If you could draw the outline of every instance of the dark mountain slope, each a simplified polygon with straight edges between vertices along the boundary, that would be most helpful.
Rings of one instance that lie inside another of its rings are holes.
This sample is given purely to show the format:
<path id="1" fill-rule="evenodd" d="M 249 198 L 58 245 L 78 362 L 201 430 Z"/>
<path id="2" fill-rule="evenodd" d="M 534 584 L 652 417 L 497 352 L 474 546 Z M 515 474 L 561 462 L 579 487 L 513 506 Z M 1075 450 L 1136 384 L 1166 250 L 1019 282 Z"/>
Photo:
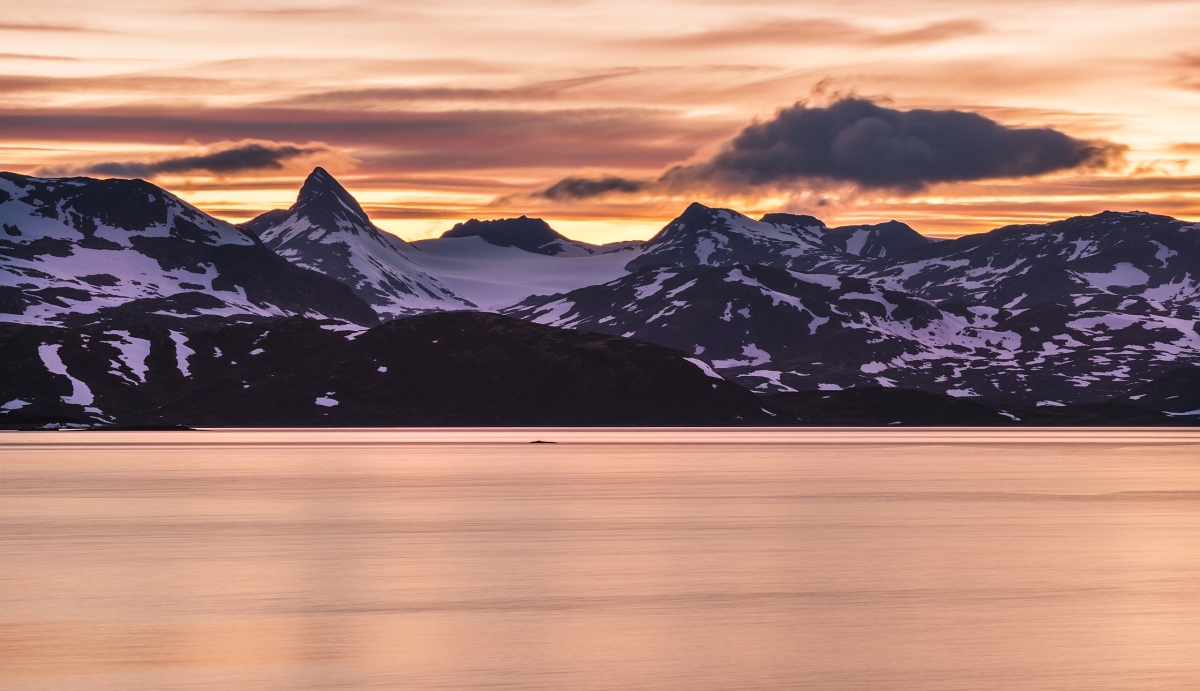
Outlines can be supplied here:
<path id="1" fill-rule="evenodd" d="M 1117 400 L 1122 402 L 1180 417 L 1187 417 L 1200 420 L 1200 366 L 1191 365 L 1174 369 L 1156 379 L 1137 388 Z"/>
<path id="2" fill-rule="evenodd" d="M 435 313 L 393 321 L 364 332 L 296 317 L 264 325 L 235 326 L 184 335 L 153 327 L 123 331 L 0 325 L 0 417 L 9 424 L 54 418 L 123 424 L 179 424 L 191 426 L 719 425 L 774 424 L 787 419 L 764 412 L 757 397 L 666 348 L 632 340 L 552 328 L 487 313 Z"/>
<path id="3" fill-rule="evenodd" d="M 1091 426 L 1193 426 L 1200 423 L 1194 419 L 1173 418 L 1158 412 L 1119 402 L 1112 402 L 1056 407 L 1052 406 L 1035 408 L 990 406 L 969 400 L 915 390 L 874 387 L 862 387 L 838 391 L 803 391 L 765 396 L 762 400 L 774 408 L 792 414 L 802 426 L 854 427 L 863 426 L 891 426 L 895 425 L 929 427 L 960 426 L 968 427 Z"/>

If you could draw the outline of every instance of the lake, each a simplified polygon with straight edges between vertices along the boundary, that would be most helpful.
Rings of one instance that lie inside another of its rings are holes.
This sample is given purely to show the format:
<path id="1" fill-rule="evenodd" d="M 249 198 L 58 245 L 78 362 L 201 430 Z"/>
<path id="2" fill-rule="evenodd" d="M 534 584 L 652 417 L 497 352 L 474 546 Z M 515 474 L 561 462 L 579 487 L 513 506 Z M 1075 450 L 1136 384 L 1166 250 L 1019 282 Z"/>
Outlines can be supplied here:
<path id="1" fill-rule="evenodd" d="M 501 430 L 281 430 L 0 433 L 0 690 L 320 689 L 745 690 L 1131 690 L 1200 688 L 1200 430 L 1163 430 L 698 430 L 509 429 Z"/>

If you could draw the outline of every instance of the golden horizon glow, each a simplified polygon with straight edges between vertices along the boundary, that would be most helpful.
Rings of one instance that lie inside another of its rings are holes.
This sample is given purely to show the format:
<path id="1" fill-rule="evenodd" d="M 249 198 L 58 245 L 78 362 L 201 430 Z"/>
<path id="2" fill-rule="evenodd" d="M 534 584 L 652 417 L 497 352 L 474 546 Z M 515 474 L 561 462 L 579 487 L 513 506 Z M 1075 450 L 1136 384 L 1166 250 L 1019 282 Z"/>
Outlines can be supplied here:
<path id="1" fill-rule="evenodd" d="M 899 219 L 928 235 L 945 237 L 1099 211 L 1138 209 L 1188 218 L 1200 218 L 1200 50 L 1193 46 L 1200 4 L 1165 0 L 1111 0 L 953 4 L 938 0 L 852 0 L 842 3 L 710 0 L 704 3 L 524 0 L 496 8 L 455 0 L 433 6 L 371 0 L 337 2 L 264 0 L 251 9 L 231 0 L 160 2 L 114 0 L 99 7 L 74 0 L 48 0 L 30 8 L 0 10 L 0 169 L 26 174 L 67 175 L 97 170 L 152 171 L 151 180 L 218 217 L 238 222 L 292 202 L 303 177 L 318 164 L 346 184 L 381 227 L 408 239 L 428 238 L 467 218 L 541 216 L 567 236 L 593 243 L 646 238 L 694 201 L 756 215 L 772 211 L 811 213 L 832 226 Z M 615 194 L 576 202 L 532 196 L 563 177 L 612 175 L 653 180 L 673 165 L 707 158 L 740 129 L 800 100 L 823 103 L 850 93 L 898 107 L 973 111 L 1008 126 L 1051 127 L 1076 138 L 1106 140 L 1129 147 L 1124 168 L 1104 171 L 1067 171 L 1044 177 L 940 184 L 910 196 L 797 183 L 784 187 Z M 209 172 L 146 167 L 252 144 L 288 148 L 277 166 Z"/>

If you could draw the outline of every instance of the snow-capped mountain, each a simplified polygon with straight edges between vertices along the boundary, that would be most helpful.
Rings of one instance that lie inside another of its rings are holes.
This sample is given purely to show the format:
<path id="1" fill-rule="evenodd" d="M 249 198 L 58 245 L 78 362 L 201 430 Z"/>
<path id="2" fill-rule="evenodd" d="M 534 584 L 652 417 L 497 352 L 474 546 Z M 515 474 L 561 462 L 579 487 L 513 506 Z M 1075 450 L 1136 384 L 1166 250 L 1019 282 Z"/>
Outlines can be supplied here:
<path id="1" fill-rule="evenodd" d="M 1074 303 L 1104 296 L 1117 296 L 1131 301 L 1123 310 L 1142 302 L 1145 308 L 1167 315 L 1188 317 L 1173 310 L 1196 302 L 1200 295 L 1200 224 L 1192 224 L 1169 217 L 1138 212 L 1104 212 L 1098 215 L 1073 218 L 1042 225 L 1018 225 L 917 248 L 894 260 L 874 263 L 856 272 L 886 286 L 936 300 L 953 299 L 997 307 L 1031 307 L 1042 302 Z"/>
<path id="2" fill-rule="evenodd" d="M 290 209 L 270 212 L 238 228 L 206 215 L 153 185 L 138 180 L 40 179 L 0 173 L 0 322 L 79 329 L 78 347 L 104 354 L 107 373 L 139 391 L 155 371 L 189 349 L 193 333 L 235 322 L 262 322 L 296 314 L 369 326 L 386 319 L 427 312 L 475 310 L 494 311 L 551 326 L 628 337 L 679 350 L 698 368 L 762 394 L 869 386 L 904 387 L 992 404 L 1052 407 L 1119 399 L 1134 406 L 1143 399 L 1172 416 L 1200 415 L 1171 378 L 1200 363 L 1200 225 L 1143 213 L 1105 213 L 1039 225 L 1014 226 L 956 240 L 933 242 L 899 222 L 831 229 L 814 217 L 771 213 L 756 221 L 734 211 L 693 204 L 651 240 L 598 246 L 568 240 L 538 218 L 462 222 L 440 238 L 407 243 L 376 228 L 353 197 L 324 170 L 315 169 Z M 77 378 L 68 341 L 43 339 L 37 366 L 73 385 Z M 84 401 L 89 383 L 60 392 L 59 399 Z"/>
<path id="3" fill-rule="evenodd" d="M 320 272 L 347 285 L 385 319 L 431 311 L 473 309 L 475 304 L 455 294 L 423 270 L 413 257 L 418 252 L 410 244 L 377 228 L 370 220 L 357 201 L 324 169 L 316 168 L 304 182 L 295 204 L 283 213 L 279 210 L 267 212 L 246 224 L 267 247 L 298 266 Z"/>
<path id="4" fill-rule="evenodd" d="M 753 265 L 727 259 L 763 252 L 759 228 L 724 211 L 693 207 L 669 226 L 673 248 L 706 246 L 716 231 L 727 248 L 752 247 L 752 252 L 705 253 L 702 263 L 694 253 L 666 252 L 634 274 L 564 294 L 531 298 L 504 313 L 548 324 L 629 336 L 677 348 L 709 361 L 715 369 L 760 392 L 872 385 L 907 387 L 996 402 L 1053 405 L 1104 400 L 1157 377 L 1184 362 L 1200 362 L 1200 305 L 1193 276 L 1200 276 L 1200 228 L 1173 219 L 1137 214 L 1103 214 L 1040 226 L 1025 226 L 949 242 L 922 243 L 862 260 L 858 255 L 871 239 L 861 227 L 842 234 L 854 244 L 841 250 L 844 257 L 823 259 L 808 273 L 784 269 L 801 253 L 760 257 Z M 907 233 L 896 225 L 883 229 L 903 238 Z M 637 262 L 655 254 L 651 248 Z"/>
<path id="5" fill-rule="evenodd" d="M 296 268 L 233 225 L 211 217 L 152 184 L 139 180 L 45 179 L 0 172 L 0 321 L 52 325 L 170 323 L 191 329 L 241 321 L 255 321 L 305 314 L 373 325 L 378 318 L 343 285 L 320 274 Z"/>
<path id="6" fill-rule="evenodd" d="M 694 202 L 679 216 L 641 246 L 641 254 L 626 265 L 629 272 L 655 265 L 688 266 L 755 264 L 801 269 L 806 269 L 842 256 L 841 252 L 827 248 L 821 239 L 826 226 L 814 217 L 785 214 L 770 214 L 757 221 L 730 209 L 711 208 Z"/>

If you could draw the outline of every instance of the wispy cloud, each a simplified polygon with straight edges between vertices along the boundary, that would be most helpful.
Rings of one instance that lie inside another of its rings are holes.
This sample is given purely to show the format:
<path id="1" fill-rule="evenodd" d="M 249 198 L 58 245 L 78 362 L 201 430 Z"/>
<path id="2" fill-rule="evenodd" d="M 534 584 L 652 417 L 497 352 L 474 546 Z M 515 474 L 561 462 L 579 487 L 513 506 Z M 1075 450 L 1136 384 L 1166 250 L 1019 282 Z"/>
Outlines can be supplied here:
<path id="1" fill-rule="evenodd" d="M 78 62 L 79 58 L 63 56 L 16 53 L 0 53 L 0 59 L 7 60 L 22 60 L 45 61 Z"/>
<path id="2" fill-rule="evenodd" d="M 34 22 L 6 21 L 0 21 L 0 32 L 7 31 L 33 32 L 84 33 L 112 33 L 106 29 L 100 29 L 81 25 Z"/>
<path id="3" fill-rule="evenodd" d="M 347 107 L 357 104 L 411 103 L 421 101 L 462 102 L 466 101 L 513 102 L 543 101 L 554 100 L 573 90 L 632 75 L 642 71 L 634 67 L 567 78 L 542 81 L 506 88 L 483 88 L 434 86 L 424 87 L 394 87 L 328 91 L 302 95 L 264 104 L 264 106 L 328 106 Z"/>
<path id="4" fill-rule="evenodd" d="M 356 156 L 389 169 L 463 171 L 490 168 L 517 168 L 615 166 L 654 169 L 691 156 L 698 147 L 727 131 L 725 122 L 695 118 L 681 123 L 674 112 L 643 109 L 563 109 L 542 111 L 518 109 L 360 112 L 287 109 L 231 108 L 184 112 L 144 109 L 0 111 L 0 130 L 11 138 L 46 141 L 103 141 L 148 144 L 177 144 L 184 141 L 217 142 L 246 140 L 267 141 L 321 141 L 340 148 L 361 149 Z"/>
<path id="5" fill-rule="evenodd" d="M 988 29 L 982 22 L 970 19 L 961 19 L 936 22 L 901 31 L 881 31 L 834 18 L 797 19 L 789 18 L 772 18 L 732 28 L 723 28 L 645 40 L 644 42 L 666 46 L 705 49 L 746 45 L 756 46 L 768 44 L 821 45 L 848 44 L 869 47 L 887 47 L 936 43 L 986 33 Z"/>

